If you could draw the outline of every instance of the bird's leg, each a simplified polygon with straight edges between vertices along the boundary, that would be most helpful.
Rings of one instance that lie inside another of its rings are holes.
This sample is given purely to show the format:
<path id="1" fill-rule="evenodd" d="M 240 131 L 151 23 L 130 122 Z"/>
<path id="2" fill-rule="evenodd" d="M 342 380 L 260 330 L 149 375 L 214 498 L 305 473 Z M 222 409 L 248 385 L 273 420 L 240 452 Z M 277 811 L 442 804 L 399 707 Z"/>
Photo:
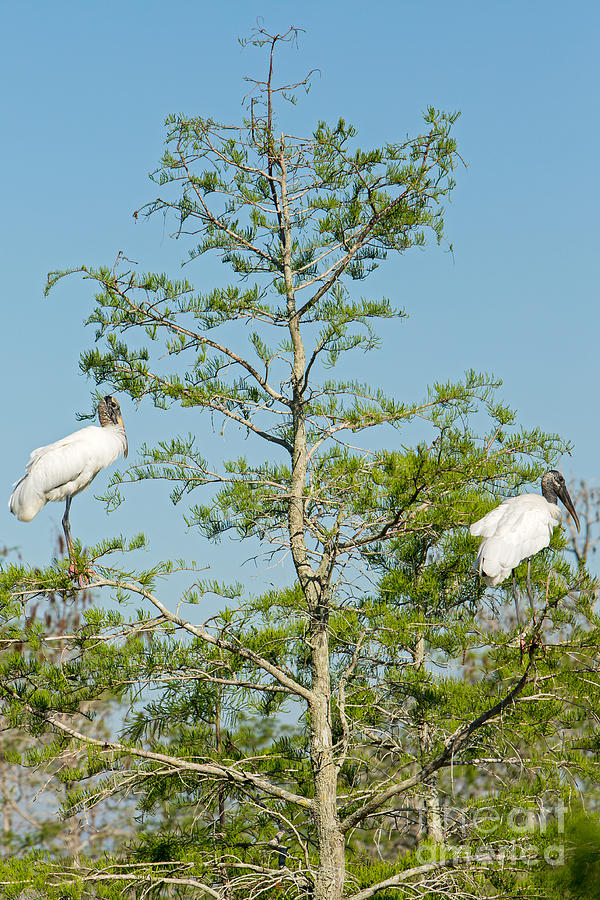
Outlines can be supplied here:
<path id="1" fill-rule="evenodd" d="M 515 574 L 513 568 L 512 577 L 512 588 L 513 596 L 515 607 L 516 619 L 518 627 L 520 628 L 521 624 L 520 616 L 518 591 Z"/>
<path id="2" fill-rule="evenodd" d="M 532 617 L 534 626 L 537 624 L 536 619 L 536 612 L 533 600 L 533 595 L 531 583 L 531 558 L 529 557 L 527 561 L 527 575 L 526 580 L 528 597 L 532 613 Z"/>
<path id="3" fill-rule="evenodd" d="M 62 520 L 62 524 L 69 554 L 70 563 L 68 571 L 71 579 L 78 579 L 80 587 L 86 587 L 85 575 L 77 573 L 74 557 L 75 555 L 71 535 L 69 517 L 69 513 L 72 500 L 72 496 L 67 494 L 65 512 Z"/>
<path id="4" fill-rule="evenodd" d="M 512 590 L 515 607 L 516 619 L 518 628 L 521 629 L 521 620 L 519 606 L 519 596 L 515 573 L 513 568 L 512 577 Z M 522 664 L 525 645 L 524 644 L 524 632 L 521 632 L 520 637 L 520 654 L 521 662 Z"/>
<path id="5" fill-rule="evenodd" d="M 62 519 L 62 525 L 67 545 L 70 562 L 69 572 L 71 575 L 75 574 L 74 557 L 74 552 L 70 530 L 69 515 L 70 507 L 72 500 L 71 495 L 67 495 L 66 500 L 65 512 Z"/>

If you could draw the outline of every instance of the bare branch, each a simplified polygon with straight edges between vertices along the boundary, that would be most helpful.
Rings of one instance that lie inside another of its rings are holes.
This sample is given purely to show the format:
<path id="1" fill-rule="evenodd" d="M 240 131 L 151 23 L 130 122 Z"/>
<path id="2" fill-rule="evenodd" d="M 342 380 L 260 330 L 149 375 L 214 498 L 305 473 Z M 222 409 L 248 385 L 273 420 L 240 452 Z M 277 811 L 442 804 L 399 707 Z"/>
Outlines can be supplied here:
<path id="1" fill-rule="evenodd" d="M 379 892 L 392 887 L 417 879 L 422 876 L 446 869 L 471 869 L 475 866 L 489 864 L 490 860 L 489 853 L 469 855 L 465 858 L 446 858 L 405 870 L 387 879 L 349 896 L 347 900 L 368 900 Z"/>
<path id="2" fill-rule="evenodd" d="M 361 807 L 346 817 L 341 824 L 341 829 L 345 833 L 378 809 L 386 802 L 395 796 L 425 781 L 448 762 L 454 754 L 463 748 L 471 735 L 503 712 L 506 707 L 510 705 L 527 684 L 529 674 L 535 659 L 534 645 L 532 644 L 529 660 L 524 673 L 507 695 L 472 721 L 458 729 L 445 740 L 443 751 L 426 765 L 416 774 L 400 782 L 393 784 L 385 790 L 375 796 Z M 539 635 L 540 623 L 533 632 L 532 642 Z"/>
<path id="3" fill-rule="evenodd" d="M 277 666 L 262 657 L 240 643 L 213 635 L 204 628 L 193 625 L 169 610 L 149 591 L 134 582 L 123 582 L 102 578 L 95 581 L 90 587 L 99 587 L 106 586 L 128 591 L 144 597 L 152 603 L 161 613 L 165 619 L 206 642 L 250 661 L 269 674 L 291 693 L 311 702 L 313 696 L 312 692 L 296 681 Z"/>

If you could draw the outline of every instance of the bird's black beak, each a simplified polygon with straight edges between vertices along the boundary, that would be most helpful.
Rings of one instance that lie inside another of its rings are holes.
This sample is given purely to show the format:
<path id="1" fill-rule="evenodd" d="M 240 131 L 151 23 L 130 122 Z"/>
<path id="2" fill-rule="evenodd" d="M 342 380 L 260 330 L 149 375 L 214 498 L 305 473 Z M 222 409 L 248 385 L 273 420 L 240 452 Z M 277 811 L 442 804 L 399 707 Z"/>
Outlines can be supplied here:
<path id="1" fill-rule="evenodd" d="M 559 489 L 558 495 L 561 500 L 574 521 L 578 532 L 580 531 L 580 524 L 579 519 L 569 494 L 567 489 L 564 485 Z"/>

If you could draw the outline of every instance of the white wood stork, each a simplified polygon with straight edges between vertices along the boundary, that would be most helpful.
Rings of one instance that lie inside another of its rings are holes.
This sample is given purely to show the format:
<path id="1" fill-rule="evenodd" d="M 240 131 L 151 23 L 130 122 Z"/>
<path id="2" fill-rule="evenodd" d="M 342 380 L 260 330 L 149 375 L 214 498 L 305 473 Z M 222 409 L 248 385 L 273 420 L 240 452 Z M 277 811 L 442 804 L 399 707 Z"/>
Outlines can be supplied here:
<path id="1" fill-rule="evenodd" d="M 99 427 L 94 425 L 83 428 L 54 443 L 33 450 L 26 467 L 26 473 L 15 485 L 9 501 L 9 509 L 19 520 L 27 522 L 32 520 L 48 501 L 67 501 L 62 523 L 70 558 L 70 574 L 75 576 L 74 554 L 69 521 L 70 506 L 73 496 L 86 488 L 100 471 L 114 462 L 122 453 L 127 457 L 128 445 L 119 403 L 109 394 L 101 400 L 98 406 Z"/>
<path id="2" fill-rule="evenodd" d="M 488 586 L 494 586 L 504 581 L 521 561 L 530 557 L 549 545 L 551 535 L 560 518 L 557 500 L 561 500 L 572 517 L 579 531 L 579 520 L 562 475 L 558 470 L 550 470 L 542 476 L 541 485 L 542 495 L 528 493 L 506 500 L 470 526 L 470 534 L 483 537 L 476 561 L 476 567 Z"/>

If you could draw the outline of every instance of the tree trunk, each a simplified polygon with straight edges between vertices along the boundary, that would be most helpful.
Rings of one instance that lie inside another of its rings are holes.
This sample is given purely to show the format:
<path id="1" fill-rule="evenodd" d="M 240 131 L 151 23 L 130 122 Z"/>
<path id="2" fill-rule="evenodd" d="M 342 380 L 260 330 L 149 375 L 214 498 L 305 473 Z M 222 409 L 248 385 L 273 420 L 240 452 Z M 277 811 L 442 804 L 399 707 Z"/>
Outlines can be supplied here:
<path id="1" fill-rule="evenodd" d="M 337 811 L 337 770 L 333 753 L 330 708 L 330 690 L 328 637 L 326 615 L 320 620 L 316 619 L 311 630 L 313 689 L 315 698 L 311 706 L 311 759 L 315 786 L 314 809 L 314 820 L 319 853 L 319 864 L 315 886 L 314 900 L 342 900 L 344 891 L 345 869 L 345 848 L 344 837 L 340 829 Z"/>
<path id="2" fill-rule="evenodd" d="M 428 837 L 436 843 L 443 843 L 444 839 L 443 823 L 438 784 L 438 774 L 434 773 L 431 777 L 424 782 L 425 796 L 424 808 L 425 824 L 425 831 Z M 430 750 L 431 742 L 429 727 L 425 721 L 418 726 L 419 743 L 422 756 L 426 755 Z M 420 669 L 424 666 L 425 650 L 424 636 L 421 632 L 418 637 L 414 653 L 415 669 Z"/>
<path id="3" fill-rule="evenodd" d="M 221 718 L 221 686 L 217 687 L 217 700 L 215 708 L 215 743 L 217 752 L 221 759 L 222 749 Z M 224 845 L 226 834 L 226 825 L 225 792 L 224 787 L 221 783 L 218 788 L 218 811 L 221 839 Z M 229 880 L 226 862 L 226 858 L 223 853 L 221 858 L 223 885 L 223 894 L 224 900 L 229 896 Z"/>
<path id="4" fill-rule="evenodd" d="M 287 194 L 287 173 L 283 135 L 277 160 L 281 173 L 280 185 L 281 203 L 274 199 L 279 218 L 284 280 L 286 288 L 289 332 L 293 347 L 292 396 L 293 439 L 292 466 L 288 515 L 290 547 L 296 572 L 306 599 L 311 621 L 310 630 L 311 665 L 313 698 L 310 705 L 310 750 L 315 792 L 313 811 L 319 858 L 314 895 L 315 900 L 342 900 L 345 880 L 345 844 L 337 813 L 337 770 L 333 753 L 331 719 L 331 691 L 328 634 L 329 613 L 327 599 L 331 567 L 331 558 L 324 552 L 317 572 L 312 568 L 307 551 L 304 508 L 307 471 L 307 442 L 304 392 L 306 373 L 306 354 L 296 307 L 291 260 L 292 252 L 291 222 Z M 269 93 L 269 133 L 271 128 Z"/>

